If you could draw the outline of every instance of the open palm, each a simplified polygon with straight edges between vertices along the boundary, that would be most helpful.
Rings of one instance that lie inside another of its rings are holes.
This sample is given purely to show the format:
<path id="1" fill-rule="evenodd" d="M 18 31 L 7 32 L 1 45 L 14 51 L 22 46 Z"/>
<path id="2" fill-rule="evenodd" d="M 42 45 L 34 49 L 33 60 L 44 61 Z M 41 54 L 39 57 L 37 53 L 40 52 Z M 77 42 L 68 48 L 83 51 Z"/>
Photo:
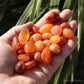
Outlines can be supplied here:
<path id="1" fill-rule="evenodd" d="M 34 24 L 31 22 L 18 26 L 16 26 L 11 29 L 6 33 L 0 37 L 0 84 L 47 84 L 48 80 L 49 81 L 53 74 L 61 64 L 71 52 L 72 52 L 76 45 L 77 41 L 77 37 L 73 37 L 72 39 L 68 40 L 67 44 L 63 47 L 62 52 L 61 54 L 53 57 L 53 59 L 52 63 L 47 65 L 42 63 L 41 63 L 35 68 L 30 71 L 26 71 L 24 74 L 20 75 L 16 74 L 14 71 L 14 67 L 16 63 L 17 62 L 16 57 L 17 56 L 15 51 L 11 46 L 11 39 L 16 35 L 18 35 L 21 29 L 26 27 L 27 28 L 31 28 Z M 69 9 L 66 9 L 61 12 L 61 13 L 60 12 L 59 10 L 55 9 L 51 11 L 50 11 L 43 16 L 44 17 L 40 19 L 35 25 L 39 27 L 40 27 L 46 23 L 45 20 L 46 16 L 47 16 L 53 11 L 61 14 L 60 15 L 60 16 L 62 19 L 58 24 L 62 22 L 69 21 L 67 20 L 71 17 L 72 13 Z M 77 26 L 77 22 L 74 20 L 73 20 L 69 22 L 70 29 L 71 29 L 75 32 Z"/>

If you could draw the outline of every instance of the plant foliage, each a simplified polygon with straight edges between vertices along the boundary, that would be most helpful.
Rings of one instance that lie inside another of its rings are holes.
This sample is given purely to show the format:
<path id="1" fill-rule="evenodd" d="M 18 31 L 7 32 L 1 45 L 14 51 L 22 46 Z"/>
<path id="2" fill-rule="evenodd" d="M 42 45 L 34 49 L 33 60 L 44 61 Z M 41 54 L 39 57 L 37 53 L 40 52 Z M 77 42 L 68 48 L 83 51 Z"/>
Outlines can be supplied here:
<path id="1" fill-rule="evenodd" d="M 76 34 L 78 37 L 78 44 L 77 46 L 68 58 L 63 62 L 59 68 L 54 74 L 48 83 L 49 84 L 71 84 L 73 82 L 75 84 L 84 84 L 83 80 L 84 66 L 84 55 L 83 57 L 84 53 L 83 51 L 84 49 L 84 38 L 83 40 L 84 36 L 84 27 L 83 29 L 84 21 L 84 0 L 0 0 L 0 35 L 4 34 L 7 30 L 9 30 L 12 26 L 17 25 L 21 25 L 29 21 L 31 21 L 35 23 L 48 11 L 56 8 L 62 11 L 64 9 L 68 8 L 72 10 L 72 14 L 73 13 L 71 18 L 70 19 L 70 20 L 74 19 L 78 21 L 78 28 L 76 32 Z M 77 82 L 76 80 L 81 80 Z"/>

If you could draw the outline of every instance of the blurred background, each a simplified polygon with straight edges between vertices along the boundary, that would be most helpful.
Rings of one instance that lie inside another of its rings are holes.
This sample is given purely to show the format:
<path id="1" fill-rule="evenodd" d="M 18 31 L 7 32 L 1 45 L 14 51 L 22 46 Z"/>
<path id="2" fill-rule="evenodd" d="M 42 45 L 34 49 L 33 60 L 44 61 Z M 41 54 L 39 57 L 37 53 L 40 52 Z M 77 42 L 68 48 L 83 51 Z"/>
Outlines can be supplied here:
<path id="1" fill-rule="evenodd" d="M 78 39 L 78 43 L 76 47 L 73 52 L 69 55 L 67 59 L 63 62 L 59 68 L 54 74 L 48 83 L 49 84 L 84 84 L 84 51 L 83 53 L 84 49 L 84 26 L 83 28 L 84 24 L 84 0 L 0 0 L 0 36 L 10 29 L 12 27 L 16 25 L 20 25 L 26 23 L 26 22 L 31 21 L 35 23 L 48 11 L 55 8 L 60 10 L 61 12 L 64 9 L 68 8 L 72 10 L 72 16 L 69 20 L 74 19 L 78 21 L 78 27 L 76 32 L 75 35 L 77 35 Z"/>

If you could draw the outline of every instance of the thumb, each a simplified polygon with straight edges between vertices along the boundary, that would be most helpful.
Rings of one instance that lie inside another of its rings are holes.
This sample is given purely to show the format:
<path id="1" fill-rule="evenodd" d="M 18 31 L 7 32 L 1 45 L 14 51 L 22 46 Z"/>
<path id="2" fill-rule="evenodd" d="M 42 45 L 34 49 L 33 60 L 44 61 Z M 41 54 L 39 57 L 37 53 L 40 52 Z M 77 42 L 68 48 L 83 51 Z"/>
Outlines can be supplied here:
<path id="1" fill-rule="evenodd" d="M 4 41 L 8 43 L 10 43 L 12 38 L 17 35 L 18 35 L 21 30 L 21 29 L 26 28 L 30 29 L 29 30 L 33 27 L 34 23 L 30 22 L 27 23 L 22 25 L 16 26 L 15 26 L 12 28 L 7 32 L 0 37 L 0 40 Z"/>

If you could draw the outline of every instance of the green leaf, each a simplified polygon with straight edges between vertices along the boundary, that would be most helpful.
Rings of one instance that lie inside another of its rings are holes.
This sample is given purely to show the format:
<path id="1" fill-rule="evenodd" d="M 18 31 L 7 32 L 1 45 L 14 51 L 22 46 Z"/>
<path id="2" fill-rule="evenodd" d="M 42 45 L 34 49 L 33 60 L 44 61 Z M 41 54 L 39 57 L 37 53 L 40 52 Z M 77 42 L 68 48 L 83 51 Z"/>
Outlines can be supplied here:
<path id="1" fill-rule="evenodd" d="M 73 62 L 71 69 L 71 83 L 73 83 L 74 75 L 74 64 Z M 74 55 L 70 55 L 70 63 L 71 63 L 74 57 L 72 56 Z"/>
<path id="2" fill-rule="evenodd" d="M 29 4 L 28 5 L 19 19 L 16 25 L 20 25 L 25 23 L 30 15 L 31 13 L 32 6 L 33 0 L 31 0 Z"/>
<path id="3" fill-rule="evenodd" d="M 49 7 L 45 7 L 44 10 L 39 12 L 38 18 L 40 19 L 44 13 L 45 13 L 48 8 Z M 33 19 L 35 20 L 31 21 L 35 23 L 37 21 L 37 17 Z"/>
<path id="4" fill-rule="evenodd" d="M 58 10 L 59 2 L 61 0 L 50 0 L 50 11 L 52 9 L 56 9 L 57 8 Z"/>
<path id="5" fill-rule="evenodd" d="M 75 82 L 74 81 L 74 63 L 71 68 L 71 83 Z"/>
<path id="6" fill-rule="evenodd" d="M 43 0 L 37 0 L 37 4 L 36 11 L 36 22 L 38 20 L 39 12 L 41 7 L 42 1 Z"/>
<path id="7" fill-rule="evenodd" d="M 81 38 L 82 31 L 83 25 L 82 27 L 83 21 L 83 16 L 84 4 L 84 0 L 78 0 L 78 36 L 77 34 L 78 38 L 78 47 L 77 48 L 79 53 L 80 48 Z"/>
<path id="8" fill-rule="evenodd" d="M 32 21 L 34 18 L 36 5 L 36 0 L 31 0 L 33 1 L 32 5 L 33 3 L 32 7 L 33 6 L 31 10 L 31 14 L 28 21 Z"/>
<path id="9" fill-rule="evenodd" d="M 69 8 L 71 1 L 72 0 L 65 0 L 65 2 L 63 8 L 63 9 L 68 8 Z"/>
<path id="10" fill-rule="evenodd" d="M 72 72 L 73 73 L 72 69 L 73 71 L 74 67 L 78 66 L 77 65 L 78 59 L 78 55 L 76 47 L 73 52 L 72 53 L 71 55 L 70 53 L 70 58 L 72 58 L 72 57 L 74 58 L 70 60 L 70 63 L 66 70 L 66 72 L 64 78 L 63 84 L 66 84 L 71 73 L 72 70 Z M 73 78 L 73 75 L 72 76 Z M 73 80 L 73 79 L 72 78 L 72 80 Z M 70 82 L 70 81 L 69 80 L 69 82 Z"/>
<path id="11" fill-rule="evenodd" d="M 61 74 L 64 64 L 65 60 L 61 65 L 57 71 L 57 73 L 54 80 L 54 84 L 58 84 L 59 78 Z"/>
<path id="12" fill-rule="evenodd" d="M 36 20 L 38 20 L 38 17 L 41 6 L 42 2 L 42 0 L 36 0 L 33 2 L 33 6 L 31 15 L 29 19 L 29 21 L 33 21 L 33 20 L 35 17 L 36 15 Z"/>

